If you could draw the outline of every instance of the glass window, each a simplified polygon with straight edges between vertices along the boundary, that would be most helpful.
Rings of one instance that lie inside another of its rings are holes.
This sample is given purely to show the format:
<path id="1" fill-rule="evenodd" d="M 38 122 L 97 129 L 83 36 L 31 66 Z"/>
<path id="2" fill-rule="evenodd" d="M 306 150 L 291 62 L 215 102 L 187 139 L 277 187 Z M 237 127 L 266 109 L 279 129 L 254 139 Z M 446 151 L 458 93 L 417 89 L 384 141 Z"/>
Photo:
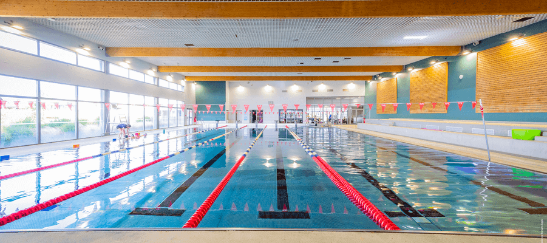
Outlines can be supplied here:
<path id="1" fill-rule="evenodd" d="M 110 94 L 110 103 L 124 104 L 128 104 L 128 94 L 126 93 L 117 92 L 111 91 Z"/>
<path id="2" fill-rule="evenodd" d="M 27 99 L 3 97 L 0 96 L 0 100 L 6 103 L 5 107 L 2 107 L 0 124 L 1 124 L 0 148 L 27 145 L 37 143 L 36 128 L 36 115 L 37 99 Z"/>
<path id="3" fill-rule="evenodd" d="M 159 115 L 158 120 L 159 118 L 159 127 L 162 128 L 166 128 L 168 127 L 169 117 L 169 109 L 166 107 L 160 107 Z"/>
<path id="4" fill-rule="evenodd" d="M 27 79 L 18 78 L 0 75 L 0 94 L 8 95 L 37 97 L 36 81 Z"/>
<path id="5" fill-rule="evenodd" d="M 75 52 L 59 47 L 42 42 L 40 42 L 40 56 L 68 63 L 75 65 L 76 65 L 76 62 L 77 56 Z"/>
<path id="6" fill-rule="evenodd" d="M 169 104 L 169 100 L 167 99 L 159 98 L 159 104 L 162 106 L 167 106 Z"/>
<path id="7" fill-rule="evenodd" d="M 145 105 L 146 103 L 145 112 L 145 130 L 151 130 L 155 128 L 155 120 L 157 109 L 154 104 L 154 97 L 145 97 Z"/>
<path id="8" fill-rule="evenodd" d="M 104 107 L 104 103 L 79 102 L 78 107 L 79 116 L 78 114 L 79 134 L 80 138 L 84 138 L 101 136 L 103 133 L 103 128 L 101 119 L 101 115 L 103 111 Z"/>
<path id="9" fill-rule="evenodd" d="M 140 95 L 138 95 L 130 94 L 130 104 L 134 104 L 141 105 L 145 104 L 144 101 L 144 96 Z"/>
<path id="10" fill-rule="evenodd" d="M 104 61 L 103 61 L 99 59 L 90 57 L 83 55 L 78 54 L 78 65 L 84 67 L 98 71 L 104 71 Z"/>
<path id="11" fill-rule="evenodd" d="M 145 82 L 151 84 L 155 84 L 155 78 L 153 76 L 145 75 Z"/>
<path id="12" fill-rule="evenodd" d="M 131 131 L 140 131 L 144 130 L 145 123 L 144 125 L 144 123 L 145 109 L 143 105 L 143 102 L 140 102 L 140 104 L 135 104 L 130 106 L 130 119 L 129 124 L 131 124 Z M 144 96 L 140 96 L 142 101 Z M 133 97 L 131 97 L 130 100 L 133 101 Z"/>
<path id="13" fill-rule="evenodd" d="M 37 40 L 32 39 L 5 32 L 1 31 L 0 32 L 0 46 L 27 53 L 38 55 L 38 48 Z"/>
<path id="14" fill-rule="evenodd" d="M 169 88 L 173 90 L 177 90 L 177 84 L 175 83 L 170 82 L 169 84 Z"/>
<path id="15" fill-rule="evenodd" d="M 109 63 L 109 73 L 114 75 L 123 77 L 127 78 L 128 76 L 128 69 L 117 65 L 112 63 Z"/>
<path id="16" fill-rule="evenodd" d="M 41 97 L 44 98 L 50 98 L 61 99 L 74 100 L 76 99 L 75 94 L 75 86 L 55 83 L 41 81 L 40 84 Z"/>
<path id="17" fill-rule="evenodd" d="M 178 126 L 184 126 L 184 110 L 181 109 L 181 105 L 185 102 L 177 101 L 176 109 L 177 109 L 178 122 Z"/>
<path id="18" fill-rule="evenodd" d="M 161 79 L 159 79 L 159 86 L 162 87 L 168 88 L 169 86 L 169 82 L 165 80 Z"/>
<path id="19" fill-rule="evenodd" d="M 41 115 L 41 142 L 44 143 L 74 139 L 75 139 L 75 111 L 74 102 L 69 101 L 51 100 L 42 100 Z"/>
<path id="20" fill-rule="evenodd" d="M 180 85 L 178 85 L 178 91 L 184 92 L 184 86 Z"/>
<path id="21" fill-rule="evenodd" d="M 101 102 L 101 91 L 100 89 L 96 89 L 83 87 L 78 87 L 78 99 L 81 101 L 88 101 Z"/>
<path id="22" fill-rule="evenodd" d="M 145 104 L 151 106 L 155 105 L 154 104 L 154 102 L 155 98 L 153 97 L 151 97 L 145 96 Z"/>
<path id="23" fill-rule="evenodd" d="M 110 128 L 111 134 L 117 134 L 118 130 L 116 128 L 117 125 L 121 123 L 126 124 L 128 123 L 129 111 L 129 106 L 118 103 L 113 103 L 111 104 L 110 113 Z"/>
<path id="24" fill-rule="evenodd" d="M 133 70 L 129 70 L 129 78 L 137 81 L 144 82 L 145 80 L 144 74 Z"/>
<path id="25" fill-rule="evenodd" d="M 176 104 L 172 104 L 170 103 L 170 107 L 171 105 L 173 106 L 169 108 L 169 127 L 176 127 L 177 125 L 177 114 L 176 101 L 174 101 L 175 103 Z M 170 102 L 173 101 L 173 100 L 170 100 Z"/>

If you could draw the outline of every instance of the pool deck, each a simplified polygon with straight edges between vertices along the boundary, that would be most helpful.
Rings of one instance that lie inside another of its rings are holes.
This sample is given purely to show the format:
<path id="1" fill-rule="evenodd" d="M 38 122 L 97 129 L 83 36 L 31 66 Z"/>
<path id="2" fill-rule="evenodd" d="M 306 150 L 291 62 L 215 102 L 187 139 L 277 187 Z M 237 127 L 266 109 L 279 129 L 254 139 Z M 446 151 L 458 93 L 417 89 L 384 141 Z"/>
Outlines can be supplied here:
<path id="1" fill-rule="evenodd" d="M 541 242 L 540 237 L 496 235 L 487 235 L 463 233 L 400 232 L 376 231 L 371 232 L 347 231 L 320 231 L 276 230 L 262 229 L 252 230 L 230 229 L 216 229 L 214 230 L 178 230 L 173 231 L 153 230 L 132 230 L 128 231 L 120 230 L 79 231 L 29 232 L 11 232 L 1 233 L 0 237 L 5 242 L 55 242 L 59 243 L 70 242 L 133 242 L 200 242 L 204 243 L 231 242 L 267 242 L 271 243 L 284 242 L 318 243 L 327 242 L 360 242 L 381 243 L 388 242 L 415 243 L 434 242 L 453 243 L 470 242 L 493 243 L 520 242 L 518 243 Z"/>
<path id="2" fill-rule="evenodd" d="M 442 143 L 396 135 L 388 134 L 360 129 L 358 129 L 356 125 L 338 125 L 334 127 L 346 130 L 391 140 L 424 147 L 469 157 L 488 161 L 488 156 L 485 150 L 461 146 Z M 491 152 L 491 162 L 497 163 L 530 170 L 543 173 L 547 173 L 547 161 L 533 159 L 505 153 Z"/>

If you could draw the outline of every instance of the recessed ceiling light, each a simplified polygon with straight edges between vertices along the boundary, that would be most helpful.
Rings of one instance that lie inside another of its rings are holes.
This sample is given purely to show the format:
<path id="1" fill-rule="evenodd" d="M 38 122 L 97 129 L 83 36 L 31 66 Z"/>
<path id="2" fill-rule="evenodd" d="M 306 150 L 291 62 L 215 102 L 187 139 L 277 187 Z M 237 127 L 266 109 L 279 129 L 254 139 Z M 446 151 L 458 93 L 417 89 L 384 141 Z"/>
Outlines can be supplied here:
<path id="1" fill-rule="evenodd" d="M 471 52 L 472 51 L 466 50 L 462 52 L 462 55 L 467 55 L 471 53 Z"/>
<path id="2" fill-rule="evenodd" d="M 18 25 L 12 25 L 11 27 L 19 30 L 23 30 L 24 28 Z"/>
<path id="3" fill-rule="evenodd" d="M 421 40 L 427 38 L 427 36 L 406 36 L 402 39 L 414 39 Z"/>

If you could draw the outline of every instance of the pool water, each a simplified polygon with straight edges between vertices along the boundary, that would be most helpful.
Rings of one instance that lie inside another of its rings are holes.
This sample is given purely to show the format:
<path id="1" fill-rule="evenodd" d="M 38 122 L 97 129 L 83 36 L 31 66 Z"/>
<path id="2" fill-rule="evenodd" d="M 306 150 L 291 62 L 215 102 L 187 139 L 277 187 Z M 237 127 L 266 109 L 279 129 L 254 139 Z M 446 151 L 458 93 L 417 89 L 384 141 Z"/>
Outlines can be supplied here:
<path id="1" fill-rule="evenodd" d="M 15 157 L 0 163 L 0 176 L 129 147 L 135 148 L 0 181 L 0 218 L 10 214 L 114 176 L 231 131 L 228 135 L 174 156 L 158 163 L 0 227 L 0 230 L 98 228 L 181 228 L 220 182 L 262 130 L 262 135 L 200 223 L 200 228 L 285 228 L 382 230 L 365 215 L 336 187 L 285 128 L 243 129 L 227 128 L 184 136 L 208 128 L 186 129 L 149 136 L 123 144 L 111 142 L 82 146 L 78 149 L 66 149 Z M 296 133 L 341 175 L 403 230 L 452 231 L 517 234 L 541 234 L 541 220 L 547 212 L 546 175 L 534 172 L 333 128 L 298 127 Z"/>

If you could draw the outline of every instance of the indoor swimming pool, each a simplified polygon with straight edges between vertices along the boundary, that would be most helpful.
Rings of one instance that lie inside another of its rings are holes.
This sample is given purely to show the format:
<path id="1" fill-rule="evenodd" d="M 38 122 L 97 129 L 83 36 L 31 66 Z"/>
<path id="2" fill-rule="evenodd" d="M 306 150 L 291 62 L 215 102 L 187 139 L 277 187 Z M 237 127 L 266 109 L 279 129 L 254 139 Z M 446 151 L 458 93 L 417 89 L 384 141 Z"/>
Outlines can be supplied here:
<path id="1" fill-rule="evenodd" d="M 65 149 L 13 157 L 0 163 L 0 218 L 12 217 L 23 210 L 60 197 L 59 202 L 0 226 L 1 231 L 40 229 L 172 228 L 179 229 L 194 215 L 236 163 L 244 158 L 233 175 L 203 216 L 198 228 L 252 228 L 382 230 L 381 226 L 362 212 L 316 163 L 293 135 L 292 131 L 331 167 L 402 230 L 423 231 L 445 231 L 539 235 L 541 231 L 541 218 L 547 213 L 546 174 L 539 173 L 357 133 L 337 128 L 300 127 L 296 128 L 231 128 L 200 127 L 156 134 L 123 143 L 116 141 L 85 145 L 75 149 Z M 75 191 L 71 197 L 62 197 Z"/>

